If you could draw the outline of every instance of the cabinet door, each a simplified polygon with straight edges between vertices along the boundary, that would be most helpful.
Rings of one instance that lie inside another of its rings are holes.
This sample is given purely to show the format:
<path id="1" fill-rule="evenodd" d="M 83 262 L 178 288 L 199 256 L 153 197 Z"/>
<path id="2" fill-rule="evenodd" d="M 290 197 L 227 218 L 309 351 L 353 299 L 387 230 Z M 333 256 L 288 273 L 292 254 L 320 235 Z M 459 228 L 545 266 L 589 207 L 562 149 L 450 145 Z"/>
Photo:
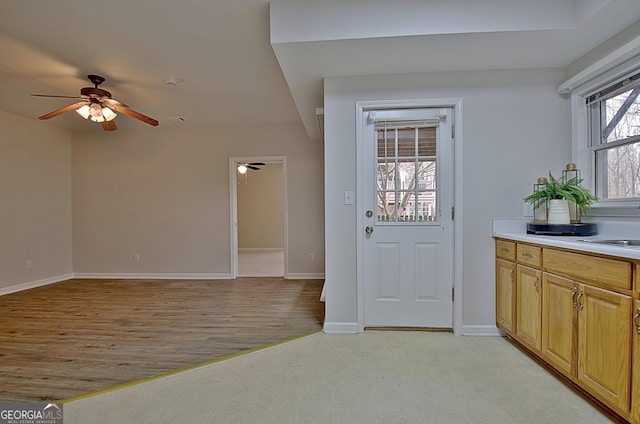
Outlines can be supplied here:
<path id="1" fill-rule="evenodd" d="M 541 351 L 541 326 L 542 290 L 541 271 L 522 265 L 517 265 L 516 288 L 516 309 L 517 313 L 516 320 L 516 335 L 519 340 L 533 349 L 537 351 Z"/>
<path id="2" fill-rule="evenodd" d="M 496 323 L 498 327 L 510 334 L 515 334 L 515 324 L 516 320 L 515 313 L 516 291 L 515 278 L 515 263 L 497 258 L 496 263 Z"/>
<path id="3" fill-rule="evenodd" d="M 630 297 L 602 289 L 580 284 L 578 298 L 579 332 L 578 373 L 578 378 L 587 389 L 612 406 L 628 413 L 630 405 L 631 324 L 632 302 Z"/>
<path id="4" fill-rule="evenodd" d="M 571 280 L 550 274 L 544 272 L 543 277 L 542 324 L 542 353 L 545 360 L 566 375 L 575 377 L 577 372 L 577 329 L 577 301 L 578 285 Z"/>
<path id="5" fill-rule="evenodd" d="M 633 342 L 632 371 L 632 414 L 634 422 L 640 422 L 640 301 L 636 300 L 634 303 L 633 330 L 632 334 Z M 635 278 L 638 278 L 637 273 Z"/>

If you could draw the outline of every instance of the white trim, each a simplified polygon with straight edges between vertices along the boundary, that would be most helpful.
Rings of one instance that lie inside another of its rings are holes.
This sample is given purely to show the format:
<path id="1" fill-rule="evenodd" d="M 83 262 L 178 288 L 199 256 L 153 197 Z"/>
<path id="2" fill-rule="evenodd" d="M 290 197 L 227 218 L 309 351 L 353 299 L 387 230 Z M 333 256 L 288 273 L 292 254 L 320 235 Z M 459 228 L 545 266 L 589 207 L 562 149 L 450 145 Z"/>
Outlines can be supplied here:
<path id="1" fill-rule="evenodd" d="M 288 275 L 284 278 L 289 280 L 304 279 L 325 279 L 325 274 L 323 273 L 288 273 Z"/>
<path id="2" fill-rule="evenodd" d="M 359 332 L 359 324 L 356 322 L 325 322 L 323 326 L 323 332 L 329 334 L 355 334 Z"/>
<path id="3" fill-rule="evenodd" d="M 602 85 L 603 81 L 598 81 L 604 73 L 608 73 L 618 66 L 623 66 L 630 69 L 638 65 L 623 63 L 640 55 L 640 36 L 638 36 L 618 48 L 561 84 L 557 90 L 561 93 L 571 93 L 578 89 L 580 93 L 585 94 L 585 90 L 590 91 L 597 89 L 598 82 Z M 624 73 L 620 68 L 618 73 Z"/>
<path id="4" fill-rule="evenodd" d="M 462 335 L 467 336 L 503 336 L 503 333 L 494 325 L 464 325 L 463 328 Z"/>
<path id="5" fill-rule="evenodd" d="M 278 163 L 282 165 L 283 193 L 283 226 L 284 232 L 283 236 L 284 242 L 284 278 L 289 278 L 288 273 L 288 211 L 287 166 L 286 156 L 244 156 L 240 157 L 229 157 L 229 179 L 230 209 L 230 262 L 231 278 L 238 278 L 238 244 L 237 221 L 237 173 L 236 171 L 238 163 L 251 162 Z"/>
<path id="6" fill-rule="evenodd" d="M 228 273 L 75 273 L 72 278 L 87 279 L 170 279 L 193 280 L 228 280 L 234 278 Z"/>
<path id="7" fill-rule="evenodd" d="M 239 253 L 240 252 L 271 252 L 284 251 L 284 248 L 238 248 Z"/>
<path id="8" fill-rule="evenodd" d="M 363 205 L 364 182 L 362 176 L 363 172 L 363 165 L 361 159 L 362 139 L 363 115 L 366 109 L 417 108 L 454 108 L 454 160 L 453 203 L 455 207 L 454 234 L 454 283 L 455 299 L 453 303 L 453 332 L 457 335 L 463 334 L 462 315 L 463 301 L 463 198 L 462 193 L 463 173 L 463 98 L 429 98 L 427 99 L 402 99 L 390 100 L 356 101 L 355 105 L 357 164 L 356 174 L 357 178 L 357 205 Z M 363 310 L 364 296 L 364 284 L 363 279 L 364 267 L 362 254 L 357 254 L 357 332 L 364 332 L 364 314 Z M 364 232 L 358 231 L 356 247 L 357 252 L 362 252 L 364 245 Z M 364 228 L 364 218 L 362 213 L 357 213 L 356 228 Z"/>
<path id="9" fill-rule="evenodd" d="M 8 287 L 0 288 L 0 296 L 8 294 L 22 291 L 43 286 L 56 283 L 74 278 L 74 274 L 65 274 L 34 281 L 22 283 Z"/>

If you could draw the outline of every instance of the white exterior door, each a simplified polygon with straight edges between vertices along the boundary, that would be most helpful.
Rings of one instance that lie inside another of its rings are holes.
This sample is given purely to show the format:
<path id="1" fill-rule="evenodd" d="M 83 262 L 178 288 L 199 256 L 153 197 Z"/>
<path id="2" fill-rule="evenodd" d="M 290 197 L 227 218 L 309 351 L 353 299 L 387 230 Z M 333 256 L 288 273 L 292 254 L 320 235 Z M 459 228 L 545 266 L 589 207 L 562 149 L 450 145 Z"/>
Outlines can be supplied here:
<path id="1" fill-rule="evenodd" d="M 422 108 L 366 111 L 363 117 L 363 204 L 359 211 L 364 214 L 363 271 L 363 318 L 365 327 L 399 326 L 410 327 L 451 328 L 453 307 L 453 152 L 452 125 L 454 117 L 452 108 Z"/>

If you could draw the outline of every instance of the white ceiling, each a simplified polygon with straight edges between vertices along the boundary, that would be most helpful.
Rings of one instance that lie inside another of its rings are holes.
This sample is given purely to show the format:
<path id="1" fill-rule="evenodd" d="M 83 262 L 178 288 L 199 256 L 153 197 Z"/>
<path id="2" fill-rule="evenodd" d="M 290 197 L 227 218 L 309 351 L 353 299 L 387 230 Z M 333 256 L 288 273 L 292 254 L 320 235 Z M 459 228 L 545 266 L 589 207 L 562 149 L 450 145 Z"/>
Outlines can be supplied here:
<path id="1" fill-rule="evenodd" d="M 33 118 L 71 103 L 73 100 L 30 97 L 30 93 L 78 95 L 81 87 L 91 86 L 86 74 L 98 74 L 108 79 L 101 87 L 135 110 L 160 120 L 160 128 L 167 125 L 210 124 L 283 123 L 299 122 L 298 114 L 269 42 L 269 5 L 267 0 L 19 0 L 0 0 L 0 109 Z M 73 130 L 102 130 L 100 125 L 82 119 L 73 112 L 38 124 L 56 125 Z M 116 121 L 119 128 L 147 126 L 131 118 L 119 116 Z M 165 85 L 165 77 L 177 77 L 185 81 L 175 86 Z M 181 124 L 175 117 L 183 117 L 186 122 Z"/>
<path id="2" fill-rule="evenodd" d="M 86 74 L 100 74 L 108 80 L 101 86 L 135 110 L 159 120 L 161 125 L 279 123 L 303 122 L 311 139 L 319 138 L 315 110 L 322 105 L 322 78 L 332 76 L 460 70 L 564 67 L 640 18 L 639 0 L 341 0 L 272 0 L 262 0 L 50 0 L 0 0 L 0 109 L 31 119 L 71 103 L 68 99 L 31 97 L 30 93 L 77 95 L 81 87 L 90 86 Z M 101 127 L 70 113 L 37 124 L 54 125 L 76 131 L 101 131 Z M 146 125 L 128 117 L 116 118 L 119 128 L 132 128 Z M 164 83 L 168 76 L 184 80 L 175 86 Z"/>

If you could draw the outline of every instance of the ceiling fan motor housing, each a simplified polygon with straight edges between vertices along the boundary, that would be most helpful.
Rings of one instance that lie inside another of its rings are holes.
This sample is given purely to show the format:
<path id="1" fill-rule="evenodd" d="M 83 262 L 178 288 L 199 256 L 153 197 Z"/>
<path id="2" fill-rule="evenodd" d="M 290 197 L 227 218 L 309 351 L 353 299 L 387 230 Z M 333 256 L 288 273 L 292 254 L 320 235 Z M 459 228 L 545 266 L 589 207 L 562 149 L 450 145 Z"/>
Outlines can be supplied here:
<path id="1" fill-rule="evenodd" d="M 82 96 L 86 96 L 92 98 L 102 97 L 111 98 L 111 93 L 105 90 L 95 87 L 83 87 L 85 88 L 81 88 L 81 94 Z"/>

